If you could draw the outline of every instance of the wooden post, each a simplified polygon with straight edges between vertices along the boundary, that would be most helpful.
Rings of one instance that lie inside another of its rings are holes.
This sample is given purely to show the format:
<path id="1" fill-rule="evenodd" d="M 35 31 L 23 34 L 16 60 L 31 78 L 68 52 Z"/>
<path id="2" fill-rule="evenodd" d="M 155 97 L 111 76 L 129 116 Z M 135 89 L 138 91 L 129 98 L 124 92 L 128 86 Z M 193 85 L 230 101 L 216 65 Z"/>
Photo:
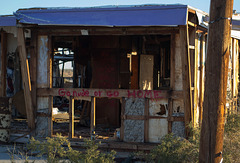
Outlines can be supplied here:
<path id="1" fill-rule="evenodd" d="M 144 142 L 148 142 L 149 140 L 149 99 L 147 98 L 145 99 L 145 103 L 144 118 L 145 116 L 144 121 Z"/>
<path id="2" fill-rule="evenodd" d="M 172 133 L 172 120 L 173 116 L 172 118 L 173 110 L 173 100 L 174 99 L 170 98 L 168 100 L 168 107 L 169 105 L 168 109 L 169 107 L 168 118 L 168 132 L 169 134 Z"/>
<path id="3" fill-rule="evenodd" d="M 191 78 L 191 70 L 189 50 L 188 31 L 188 27 L 186 26 L 180 26 L 180 39 L 182 44 L 181 49 L 181 53 L 182 53 L 181 57 L 182 61 L 182 70 L 183 68 L 182 77 L 183 82 L 184 98 L 184 113 L 185 119 L 186 137 L 190 136 L 189 135 L 189 133 L 187 127 L 190 122 L 192 119 L 192 103 Z"/>
<path id="4" fill-rule="evenodd" d="M 74 100 L 72 96 L 71 96 L 69 100 L 69 138 L 73 138 L 74 136 Z"/>
<path id="5" fill-rule="evenodd" d="M 48 127 L 48 136 L 51 137 L 52 137 L 53 133 L 53 128 L 52 115 L 53 101 L 53 97 L 51 96 L 49 96 L 49 103 L 48 101 L 49 107 L 48 106 L 49 110 L 47 111 L 49 111 L 48 124 L 49 124 Z"/>
<path id="6" fill-rule="evenodd" d="M 126 101 L 124 97 L 122 97 L 121 113 L 121 123 L 120 136 L 120 140 L 122 140 L 123 142 L 124 136 L 124 121 L 125 109 L 125 105 Z"/>
<path id="7" fill-rule="evenodd" d="M 173 90 L 175 90 L 175 50 L 176 42 L 175 44 L 176 39 L 175 41 L 176 37 L 175 34 L 171 34 L 171 52 L 170 59 L 171 57 L 170 62 L 170 88 Z"/>
<path id="8" fill-rule="evenodd" d="M 3 30 L 1 33 L 1 65 L 0 63 L 1 67 L 0 73 L 1 77 L 0 86 L 1 87 L 0 92 L 0 97 L 2 97 L 6 96 L 6 82 L 7 66 L 7 35 Z"/>
<path id="9" fill-rule="evenodd" d="M 47 68 L 47 86 L 48 88 L 52 88 L 52 64 L 53 60 L 52 47 L 52 37 L 50 36 L 48 36 L 48 59 L 47 63 L 48 61 Z M 48 118 L 48 123 L 49 121 L 48 126 L 49 126 L 48 129 L 49 136 L 52 136 L 53 132 L 53 124 L 52 117 L 53 101 L 53 97 L 51 96 L 49 96 L 48 103 L 49 103 L 48 112 L 50 116 Z M 74 127 L 73 129 L 73 134 L 71 135 L 74 135 Z M 74 117 L 74 113 L 73 111 L 73 115 Z M 74 124 L 72 125 L 74 126 Z M 73 107 L 74 109 L 74 106 Z"/>
<path id="10" fill-rule="evenodd" d="M 90 131 L 91 139 L 94 139 L 95 135 L 95 113 L 96 101 L 96 97 L 91 97 L 91 127 Z"/>
<path id="11" fill-rule="evenodd" d="M 21 71 L 23 83 L 24 92 L 24 96 L 26 108 L 27 117 L 28 123 L 28 127 L 31 129 L 35 129 L 35 121 L 33 109 L 31 93 L 31 87 L 30 78 L 29 67 L 28 62 L 26 49 L 25 42 L 24 32 L 23 28 L 18 28 L 18 48 L 20 57 L 21 67 Z"/>
<path id="12" fill-rule="evenodd" d="M 209 27 L 208 44 L 206 66 L 206 72 L 205 89 L 203 109 L 203 117 L 200 144 L 199 163 L 208 163 L 213 162 L 218 163 L 222 161 L 223 142 L 224 126 L 224 110 L 226 106 L 226 94 L 228 70 L 230 43 L 231 22 L 233 5 L 233 0 L 226 0 L 222 1 L 218 0 L 211 0 L 210 15 Z"/>
<path id="13" fill-rule="evenodd" d="M 200 77 L 199 95 L 199 123 L 200 121 L 199 125 L 201 126 L 202 121 L 203 105 L 204 88 L 204 63 L 205 47 L 205 33 L 203 33 L 201 37 L 200 46 L 200 75 L 199 79 Z"/>
<path id="14" fill-rule="evenodd" d="M 36 93 L 37 87 L 37 33 L 36 31 L 32 31 L 31 35 L 32 37 L 31 36 L 31 41 L 30 58 L 30 69 L 31 83 L 31 87 L 32 89 L 31 88 L 32 101 L 34 112 L 34 116 L 36 116 L 37 110 L 37 97 Z"/>

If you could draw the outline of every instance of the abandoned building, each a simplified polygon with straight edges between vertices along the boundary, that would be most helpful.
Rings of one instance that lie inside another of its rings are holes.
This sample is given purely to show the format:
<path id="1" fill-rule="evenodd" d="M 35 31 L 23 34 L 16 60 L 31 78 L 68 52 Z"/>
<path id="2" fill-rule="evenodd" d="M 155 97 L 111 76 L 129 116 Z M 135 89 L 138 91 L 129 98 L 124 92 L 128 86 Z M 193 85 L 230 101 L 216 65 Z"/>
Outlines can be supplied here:
<path id="1" fill-rule="evenodd" d="M 178 136 L 184 137 L 189 136 L 186 127 L 191 121 L 195 126 L 200 124 L 202 117 L 204 90 L 204 81 L 207 39 L 208 14 L 204 12 L 186 5 L 142 5 L 138 6 L 131 6 L 80 8 L 44 8 L 20 9 L 11 16 L 1 17 L 0 21 L 1 29 L 1 90 L 1 97 L 7 97 L 11 99 L 12 115 L 25 117 L 28 125 L 27 129 L 28 133 L 37 137 L 54 136 L 58 131 L 70 138 L 78 138 L 91 137 L 96 139 L 119 140 L 125 142 L 147 142 L 158 143 L 162 137 L 169 133 L 173 133 Z M 233 25 L 232 40 L 230 52 L 227 104 L 228 111 L 232 111 L 237 108 L 239 64 L 239 23 L 237 19 Z"/>

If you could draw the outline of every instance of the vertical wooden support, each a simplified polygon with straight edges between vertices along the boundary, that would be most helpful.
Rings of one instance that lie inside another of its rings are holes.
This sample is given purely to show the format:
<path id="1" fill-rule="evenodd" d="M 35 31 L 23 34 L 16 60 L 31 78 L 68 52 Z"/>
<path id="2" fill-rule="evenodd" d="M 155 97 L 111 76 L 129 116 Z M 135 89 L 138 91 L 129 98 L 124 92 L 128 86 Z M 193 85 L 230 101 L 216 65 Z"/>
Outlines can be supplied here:
<path id="1" fill-rule="evenodd" d="M 227 81 L 228 76 L 229 56 L 230 47 L 231 29 L 231 22 L 233 7 L 233 0 L 220 1 L 216 0 L 211 0 L 209 27 L 208 30 L 208 43 L 206 65 L 206 76 L 205 85 L 203 113 L 203 118 L 201 130 L 200 146 L 199 155 L 199 163 L 213 162 L 216 163 L 223 162 L 222 154 L 223 150 L 224 125 L 225 121 L 225 115 L 224 111 L 226 107 Z"/>
<path id="2" fill-rule="evenodd" d="M 2 97 L 6 96 L 6 82 L 7 66 L 7 32 L 6 34 L 3 30 L 1 33 L 1 65 L 0 63 L 1 67 L 1 72 L 0 70 L 1 74 L 0 73 L 1 77 L 0 86 L 1 87 L 0 92 L 1 90 L 0 95 L 0 97 Z"/>
<path id="3" fill-rule="evenodd" d="M 191 84 L 191 72 L 190 67 L 191 67 L 190 63 L 189 46 L 188 30 L 188 26 L 187 25 L 185 26 L 180 26 L 180 34 L 181 50 L 182 56 L 181 54 L 183 72 L 182 73 L 183 86 L 184 94 L 184 112 L 186 132 L 186 136 L 188 137 L 189 133 L 187 129 L 187 127 L 190 122 L 192 118 L 192 103 Z"/>
<path id="4" fill-rule="evenodd" d="M 49 110 L 48 124 L 49 124 L 48 127 L 48 136 L 51 137 L 52 137 L 53 133 L 53 128 L 52 115 L 53 101 L 53 97 L 51 96 L 49 96 L 49 102 L 48 100 L 49 107 L 47 108 L 49 108 L 48 112 Z"/>
<path id="5" fill-rule="evenodd" d="M 204 89 L 204 61 L 205 63 L 204 59 L 205 43 L 205 35 L 204 33 L 201 37 L 200 46 L 200 83 L 199 92 L 200 90 L 199 95 L 199 116 L 200 126 L 202 121 L 203 105 Z"/>
<path id="6" fill-rule="evenodd" d="M 18 28 L 18 48 L 20 57 L 21 65 L 21 71 L 23 83 L 24 92 L 24 96 L 26 108 L 27 117 L 28 123 L 28 127 L 31 129 L 35 129 L 35 121 L 33 112 L 33 108 L 31 94 L 31 87 L 30 78 L 29 67 L 27 58 L 27 54 L 26 50 L 24 34 L 23 28 Z"/>
<path id="7" fill-rule="evenodd" d="M 50 36 L 48 36 L 48 56 L 47 73 L 47 86 L 48 88 L 52 88 L 52 63 L 53 59 L 52 50 L 52 37 Z M 49 126 L 48 131 L 50 137 L 53 133 L 53 128 L 52 115 L 53 101 L 53 97 L 50 96 L 48 100 L 49 106 L 48 108 L 48 112 L 50 116 L 48 118 L 48 123 L 49 121 L 48 126 Z M 73 114 L 74 116 L 74 113 Z"/>
<path id="8" fill-rule="evenodd" d="M 175 45 L 176 47 L 175 38 L 175 34 L 171 34 L 171 47 L 170 62 L 170 88 L 173 90 L 175 90 L 175 86 L 174 88 L 175 84 Z"/>
<path id="9" fill-rule="evenodd" d="M 31 86 L 32 90 L 31 88 L 32 102 L 34 111 L 34 115 L 36 118 L 37 106 L 37 92 L 36 94 L 37 90 L 37 32 L 33 30 L 31 34 L 31 42 L 30 59 L 30 70 L 31 82 Z"/>
<path id="10" fill-rule="evenodd" d="M 199 105 L 198 107 L 199 102 L 198 104 L 199 99 L 198 92 L 199 91 L 198 88 L 199 81 L 198 77 L 198 73 L 199 69 L 198 70 L 199 62 L 199 51 L 198 46 L 199 48 L 198 41 L 198 33 L 197 35 L 195 29 L 194 31 L 194 35 L 193 33 L 195 44 L 195 50 L 194 54 L 195 52 L 194 68 L 194 95 L 193 100 L 194 98 L 193 103 L 193 125 L 196 126 L 199 122 L 199 115 L 196 113 L 198 113 Z"/>
<path id="11" fill-rule="evenodd" d="M 175 90 L 175 48 L 176 44 L 175 40 L 176 38 L 175 34 L 171 34 L 171 53 L 170 68 L 171 66 L 170 71 L 170 86 L 171 90 Z M 172 131 L 172 121 L 173 105 L 173 101 L 172 99 L 168 99 L 169 112 L 168 113 L 168 133 L 171 133 Z"/>
<path id="12" fill-rule="evenodd" d="M 69 100 L 69 138 L 73 138 L 74 136 L 74 98 L 71 96 Z"/>
<path id="13" fill-rule="evenodd" d="M 239 40 L 236 40 L 236 60 L 235 64 L 236 62 L 235 68 L 236 72 L 234 73 L 236 73 L 236 77 L 235 81 L 236 85 L 235 94 L 236 94 L 235 103 L 235 107 L 236 105 L 234 112 L 236 115 L 238 108 L 237 104 L 238 98 L 238 92 L 239 94 L 238 90 L 239 84 L 238 86 L 239 82 L 239 74 L 238 76 L 239 72 Z"/>
<path id="14" fill-rule="evenodd" d="M 96 105 L 96 97 L 91 97 L 91 126 L 90 131 L 91 139 L 94 139 L 95 135 L 95 119 L 96 113 L 95 115 L 96 107 L 95 109 Z"/>
<path id="15" fill-rule="evenodd" d="M 170 99 L 168 99 L 168 132 L 169 134 L 172 133 L 172 121 L 173 107 L 173 101 L 170 97 Z"/>
<path id="16" fill-rule="evenodd" d="M 124 97 L 122 98 L 121 113 L 121 123 L 120 136 L 120 140 L 122 140 L 123 142 L 124 136 L 124 121 L 125 109 L 125 105 L 126 101 Z"/>
<path id="17" fill-rule="evenodd" d="M 146 97 L 145 102 L 144 117 L 145 117 L 144 120 L 144 142 L 148 142 L 149 140 L 149 99 L 147 98 Z"/>

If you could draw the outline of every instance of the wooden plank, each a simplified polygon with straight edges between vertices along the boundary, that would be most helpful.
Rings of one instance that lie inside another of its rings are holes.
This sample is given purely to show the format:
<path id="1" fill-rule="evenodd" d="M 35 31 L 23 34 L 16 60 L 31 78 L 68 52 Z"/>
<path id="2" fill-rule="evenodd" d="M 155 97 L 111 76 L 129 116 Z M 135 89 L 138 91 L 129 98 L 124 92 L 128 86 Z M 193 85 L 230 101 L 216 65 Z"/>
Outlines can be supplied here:
<path id="1" fill-rule="evenodd" d="M 168 109 L 169 107 L 168 111 L 169 109 L 168 114 L 168 132 L 169 134 L 172 133 L 172 121 L 171 121 L 173 110 L 173 101 L 174 100 L 170 99 L 168 101 Z"/>
<path id="2" fill-rule="evenodd" d="M 200 53 L 200 83 L 199 92 L 200 90 L 199 95 L 199 121 L 202 122 L 203 105 L 204 91 L 204 56 L 205 48 L 204 50 L 205 46 L 205 39 L 206 37 L 204 33 L 201 38 L 201 44 L 200 48 L 201 46 Z"/>
<path id="3" fill-rule="evenodd" d="M 182 75 L 183 82 L 184 98 L 184 110 L 185 120 L 186 132 L 186 136 L 188 136 L 188 132 L 187 127 L 191 120 L 192 114 L 191 112 L 192 108 L 192 102 L 191 85 L 191 79 L 190 58 L 188 45 L 189 45 L 188 31 L 188 27 L 186 26 L 180 26 L 180 39 L 181 41 L 182 65 L 183 70 Z"/>
<path id="4" fill-rule="evenodd" d="M 52 37 L 50 36 L 48 36 L 48 45 L 47 45 L 49 50 L 48 51 L 48 58 L 47 63 L 48 61 L 47 68 L 47 86 L 48 88 L 52 88 L 52 64 L 53 60 L 52 49 Z M 48 111 L 50 115 L 50 117 L 48 117 L 49 125 L 49 131 L 48 131 L 51 136 L 53 135 L 53 126 L 52 117 L 53 101 L 53 97 L 51 96 L 49 96 L 48 104 L 49 103 Z M 74 121 L 72 121 L 73 122 L 72 127 L 73 127 L 72 130 L 72 134 L 70 138 L 72 138 L 74 135 Z M 73 105 L 72 107 L 74 108 L 74 99 L 73 101 Z M 73 118 L 74 116 L 74 110 L 73 111 Z M 72 119 L 69 119 L 70 121 L 71 122 Z M 68 124 L 70 125 L 70 123 Z M 70 101 L 69 102 L 70 104 Z"/>
<path id="5" fill-rule="evenodd" d="M 1 86 L 0 91 L 0 97 L 2 97 L 6 96 L 6 84 L 7 68 L 7 33 L 6 33 L 3 31 L 1 31 L 1 65 L 0 63 L 1 67 L 0 74 L 1 75 L 0 88 Z"/>
<path id="6" fill-rule="evenodd" d="M 194 105 L 193 110 L 193 124 L 195 127 L 198 123 L 199 125 L 199 114 L 198 116 L 199 112 L 198 110 L 199 108 L 198 102 L 199 100 L 198 87 L 200 80 L 199 82 L 198 76 L 199 66 L 198 68 L 199 60 L 199 51 L 198 46 L 199 48 L 198 41 L 198 37 L 195 31 L 194 30 L 195 35 L 194 33 L 195 39 L 194 38 L 195 42 L 195 48 L 196 46 L 195 52 L 194 69 L 194 95 L 193 100 L 194 98 L 193 107 Z"/>
<path id="7" fill-rule="evenodd" d="M 32 99 L 31 94 L 31 85 L 30 80 L 29 67 L 27 58 L 27 54 L 26 50 L 24 34 L 23 28 L 18 28 L 18 48 L 20 57 L 21 67 L 21 71 L 23 83 L 24 92 L 24 96 L 26 108 L 28 123 L 28 127 L 31 129 L 35 129 L 35 121 L 33 111 Z"/>
<path id="8" fill-rule="evenodd" d="M 147 118 L 143 115 L 125 115 L 121 118 L 124 120 L 144 120 Z"/>
<path id="9" fill-rule="evenodd" d="M 189 45 L 189 49 L 194 50 L 195 50 L 195 46 L 193 45 Z"/>
<path id="10" fill-rule="evenodd" d="M 123 142 L 124 136 L 124 117 L 123 119 L 125 112 L 125 106 L 126 102 L 125 98 L 122 98 L 121 113 L 121 121 L 120 136 L 120 140 L 122 140 Z"/>
<path id="11" fill-rule="evenodd" d="M 171 65 L 170 70 L 170 87 L 173 91 L 175 88 L 174 89 L 175 83 L 175 50 L 176 46 L 175 48 L 176 44 L 175 41 L 176 37 L 175 34 L 171 34 L 171 56 L 170 56 L 171 58 L 170 65 L 171 63 L 170 67 Z"/>
<path id="12" fill-rule="evenodd" d="M 30 70 L 31 82 L 32 90 L 31 88 L 32 102 L 34 111 L 34 115 L 36 116 L 37 108 L 37 31 L 33 30 L 31 33 L 31 38 L 30 47 L 31 45 L 30 52 Z"/>
<path id="13" fill-rule="evenodd" d="M 121 89 L 102 89 L 82 88 L 38 88 L 37 91 L 37 96 L 42 96 L 42 97 L 51 95 L 54 96 L 63 96 L 68 97 L 73 96 L 75 100 L 76 99 L 87 98 L 82 100 L 90 100 L 86 97 L 93 97 L 91 96 L 102 98 L 102 97 L 113 98 L 120 98 L 124 97 L 131 98 L 140 98 L 161 99 L 171 98 L 176 99 L 181 99 L 183 96 L 183 91 L 162 90 L 141 90 Z"/>
<path id="14" fill-rule="evenodd" d="M 74 99 L 71 97 L 70 96 L 69 103 L 69 138 L 73 138 L 74 136 Z"/>
<path id="15" fill-rule="evenodd" d="M 47 74 L 48 76 L 47 75 L 48 79 L 47 77 L 48 88 L 52 88 L 52 64 L 53 60 L 52 47 L 52 37 L 50 36 L 48 36 L 48 46 L 47 44 L 48 48 L 48 58 L 47 62 L 48 60 L 47 69 Z"/>
<path id="16" fill-rule="evenodd" d="M 59 35 L 64 36 L 78 36 L 82 35 L 81 29 L 82 30 L 88 30 L 88 35 L 135 35 L 139 34 L 137 35 L 162 34 L 168 34 L 177 33 L 179 32 L 179 28 L 177 27 L 117 27 L 113 28 L 103 27 L 77 27 L 79 28 L 74 27 L 64 26 L 60 27 L 52 26 L 45 26 L 47 27 L 43 29 L 39 29 L 39 34 L 44 35 L 51 35 L 55 36 Z M 37 29 L 36 28 L 35 25 L 33 28 Z"/>
<path id="17" fill-rule="evenodd" d="M 198 26 L 194 23 L 189 21 L 188 21 L 188 25 L 194 27 Z"/>
<path id="18" fill-rule="evenodd" d="M 91 139 L 94 139 L 95 135 L 95 126 L 96 116 L 95 118 L 96 114 L 96 98 L 95 97 L 91 97 L 91 120 L 90 131 Z"/>
<path id="19" fill-rule="evenodd" d="M 144 116 L 145 116 L 144 121 L 144 142 L 149 142 L 149 99 L 145 99 L 145 103 Z"/>
<path id="20" fill-rule="evenodd" d="M 49 114 L 48 121 L 48 136 L 51 137 L 52 137 L 53 133 L 53 123 L 52 119 L 53 115 L 52 113 L 53 103 L 53 97 L 51 96 L 49 96 L 49 101 L 48 99 L 49 108 L 48 106 L 49 111 L 48 109 Z"/>

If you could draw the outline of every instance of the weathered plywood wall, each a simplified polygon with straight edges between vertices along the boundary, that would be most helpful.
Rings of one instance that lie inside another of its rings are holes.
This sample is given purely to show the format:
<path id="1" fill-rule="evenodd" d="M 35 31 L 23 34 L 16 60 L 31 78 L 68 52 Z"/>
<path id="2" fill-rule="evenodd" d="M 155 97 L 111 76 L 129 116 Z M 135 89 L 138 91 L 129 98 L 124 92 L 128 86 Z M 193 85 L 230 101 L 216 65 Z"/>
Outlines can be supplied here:
<path id="1" fill-rule="evenodd" d="M 159 119 L 153 118 L 155 119 L 151 118 L 149 120 L 149 132 L 148 134 L 149 142 L 154 142 L 159 143 L 162 137 L 163 137 L 168 134 L 168 118 L 167 120 L 168 114 L 168 99 L 162 99 L 158 100 L 156 99 L 152 99 L 150 100 L 149 101 L 149 116 L 155 116 L 159 117 Z M 160 118 L 161 117 L 163 118 Z"/>

